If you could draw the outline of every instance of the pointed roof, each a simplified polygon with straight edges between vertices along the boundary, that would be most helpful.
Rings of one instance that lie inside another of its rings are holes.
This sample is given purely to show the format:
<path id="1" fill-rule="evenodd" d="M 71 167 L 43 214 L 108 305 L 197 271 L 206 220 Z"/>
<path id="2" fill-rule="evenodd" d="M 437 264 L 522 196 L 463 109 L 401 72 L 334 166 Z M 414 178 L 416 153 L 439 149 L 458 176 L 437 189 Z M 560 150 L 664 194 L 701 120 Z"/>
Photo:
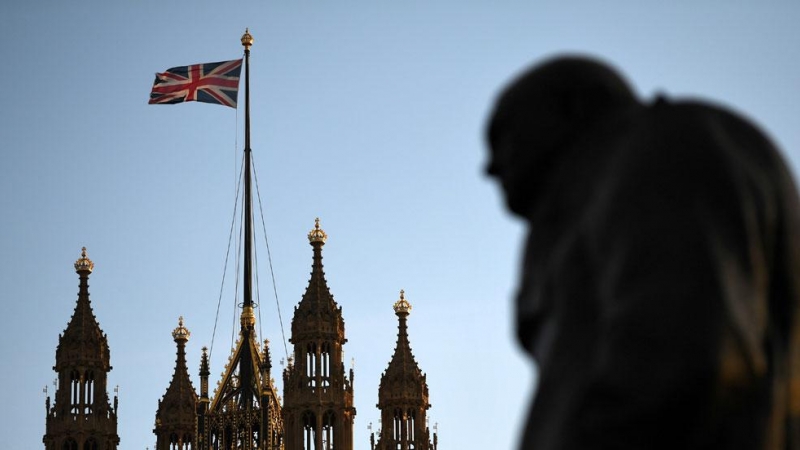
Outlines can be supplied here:
<path id="1" fill-rule="evenodd" d="M 296 307 L 292 324 L 292 337 L 290 341 L 294 343 L 307 338 L 323 337 L 336 339 L 344 336 L 344 326 L 341 309 L 334 300 L 326 281 L 322 262 L 322 249 L 328 237 L 324 230 L 320 228 L 319 217 L 315 221 L 315 228 L 308 233 L 309 242 L 313 249 L 312 271 L 307 288 L 300 302 Z"/>
<path id="2" fill-rule="evenodd" d="M 212 413 L 222 413 L 232 411 L 236 407 L 246 409 L 253 406 L 264 409 L 264 405 L 260 405 L 261 398 L 265 396 L 273 398 L 276 405 L 279 405 L 277 392 L 271 378 L 271 361 L 268 348 L 268 340 L 264 340 L 264 348 L 260 350 L 254 336 L 247 330 L 243 330 L 238 338 L 226 364 L 221 378 L 218 382 L 209 409 Z M 207 370 L 205 363 L 201 363 L 201 372 Z M 245 386 L 240 380 L 250 379 L 250 382 Z M 243 370 L 252 370 L 252 373 L 243 373 Z M 261 359 L 267 357 L 267 362 Z"/>
<path id="3" fill-rule="evenodd" d="M 410 303 L 405 299 L 404 291 L 400 290 L 400 300 L 394 303 L 393 307 L 398 319 L 398 335 L 395 350 L 387 368 L 381 378 L 379 390 L 379 407 L 384 407 L 387 403 L 404 402 L 421 402 L 428 408 L 428 388 L 425 375 L 419 367 L 413 355 L 408 336 L 407 325 L 407 319 L 412 308 Z"/>
<path id="4" fill-rule="evenodd" d="M 180 317 L 178 327 L 174 329 L 172 335 L 177 346 L 177 355 L 174 373 L 171 382 L 160 402 L 156 416 L 156 428 L 163 427 L 174 430 L 181 429 L 193 430 L 195 425 L 197 395 L 189 377 L 185 354 L 185 345 L 191 334 L 188 329 L 184 327 L 183 317 Z"/>
<path id="5" fill-rule="evenodd" d="M 60 337 L 56 353 L 56 365 L 54 369 L 58 371 L 65 367 L 78 365 L 101 368 L 106 371 L 111 370 L 110 361 L 110 354 L 106 336 L 100 327 L 92 310 L 88 289 L 88 279 L 94 267 L 94 263 L 87 257 L 86 247 L 83 247 L 81 257 L 75 262 L 74 266 L 80 280 L 78 297 L 73 314 L 66 328 Z"/>

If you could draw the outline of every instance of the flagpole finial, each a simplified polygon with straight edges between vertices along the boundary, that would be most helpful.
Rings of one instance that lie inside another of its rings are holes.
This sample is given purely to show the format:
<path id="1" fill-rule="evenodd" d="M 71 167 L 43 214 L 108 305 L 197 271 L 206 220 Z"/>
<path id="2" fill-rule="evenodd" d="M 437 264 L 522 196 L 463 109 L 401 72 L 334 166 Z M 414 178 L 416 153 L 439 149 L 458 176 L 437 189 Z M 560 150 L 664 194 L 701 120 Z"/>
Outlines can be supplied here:
<path id="1" fill-rule="evenodd" d="M 242 44 L 245 48 L 245 50 L 249 50 L 252 45 L 254 41 L 254 40 L 253 36 L 249 33 L 249 29 L 247 27 L 243 36 L 242 34 L 241 41 Z"/>

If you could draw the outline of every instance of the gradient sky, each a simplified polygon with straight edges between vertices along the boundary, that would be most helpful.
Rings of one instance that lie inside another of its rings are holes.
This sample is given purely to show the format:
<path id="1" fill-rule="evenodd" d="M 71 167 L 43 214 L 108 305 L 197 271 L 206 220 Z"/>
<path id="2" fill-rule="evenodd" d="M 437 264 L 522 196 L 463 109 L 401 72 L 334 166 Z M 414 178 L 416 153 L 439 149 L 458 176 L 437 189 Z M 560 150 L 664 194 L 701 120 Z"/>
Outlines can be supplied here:
<path id="1" fill-rule="evenodd" d="M 438 423 L 441 449 L 513 448 L 536 374 L 513 340 L 511 305 L 524 228 L 504 212 L 498 189 L 484 177 L 483 126 L 498 90 L 514 73 L 543 58 L 568 51 L 596 55 L 622 69 L 640 95 L 649 100 L 655 93 L 713 99 L 745 113 L 760 124 L 784 151 L 795 173 L 800 163 L 800 49 L 797 38 L 800 4 L 786 0 L 763 6 L 743 1 L 665 2 L 445 1 L 240 2 L 224 7 L 209 1 L 68 2 L 11 0 L 0 3 L 0 54 L 3 58 L 0 139 L 1 278 L 4 313 L 0 315 L 0 385 L 5 389 L 2 428 L 6 448 L 40 448 L 45 422 L 45 384 L 52 388 L 55 348 L 75 306 L 78 280 L 72 265 L 85 245 L 96 266 L 90 280 L 93 309 L 110 342 L 109 394 L 118 384 L 120 449 L 152 449 L 155 409 L 171 378 L 176 350 L 170 334 L 181 314 L 192 334 L 186 350 L 195 387 L 201 347 L 211 343 L 234 202 L 237 168 L 243 143 L 243 111 L 208 104 L 147 105 L 153 74 L 172 66 L 240 58 L 239 38 L 247 26 L 256 39 L 251 58 L 252 146 L 284 325 L 288 334 L 292 311 L 304 292 L 312 264 L 306 235 L 318 216 L 329 238 L 323 254 L 328 283 L 346 318 L 346 365 L 355 358 L 356 449 L 369 449 L 368 423 L 378 429 L 377 385 L 394 349 L 397 322 L 391 307 L 402 288 L 413 306 L 408 328 L 414 353 L 428 380 L 431 395 L 430 424 Z M 282 389 L 279 360 L 285 357 L 265 249 L 259 232 L 260 330 L 272 341 L 273 375 Z M 229 270 L 212 357 L 212 387 L 220 377 L 238 318 Z"/>

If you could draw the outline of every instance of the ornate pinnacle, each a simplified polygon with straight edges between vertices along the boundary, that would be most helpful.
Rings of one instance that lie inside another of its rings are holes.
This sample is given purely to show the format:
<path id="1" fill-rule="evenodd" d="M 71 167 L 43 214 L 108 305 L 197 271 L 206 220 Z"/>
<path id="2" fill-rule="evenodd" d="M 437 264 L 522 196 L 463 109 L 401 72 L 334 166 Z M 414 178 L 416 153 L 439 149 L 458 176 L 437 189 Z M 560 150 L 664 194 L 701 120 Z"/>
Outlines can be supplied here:
<path id="1" fill-rule="evenodd" d="M 396 314 L 399 315 L 403 314 L 407 316 L 412 308 L 410 303 L 405 299 L 404 294 L 404 290 L 400 290 L 400 299 L 394 303 L 393 307 Z"/>
<path id="2" fill-rule="evenodd" d="M 271 360 L 269 348 L 269 341 L 270 340 L 266 339 L 263 341 L 263 345 L 261 349 L 261 354 L 262 364 L 264 364 L 268 366 L 271 366 Z"/>
<path id="3" fill-rule="evenodd" d="M 324 244 L 326 241 L 328 236 L 320 227 L 319 223 L 321 219 L 317 218 L 315 220 L 315 228 L 308 233 L 308 238 L 311 244 L 317 243 Z"/>
<path id="4" fill-rule="evenodd" d="M 200 370 L 200 377 L 206 377 L 210 374 L 208 348 L 204 346 L 202 349 L 201 361 Z"/>
<path id="5" fill-rule="evenodd" d="M 246 30 L 244 34 L 241 38 L 241 41 L 242 45 L 246 48 L 244 49 L 249 51 L 249 50 L 252 45 L 254 41 L 254 40 L 253 36 L 249 33 L 249 29 L 247 27 Z"/>
<path id="6" fill-rule="evenodd" d="M 86 247 L 82 247 L 82 252 L 81 256 L 74 264 L 75 269 L 77 273 L 85 271 L 89 273 L 93 271 L 94 264 L 87 256 Z"/>
<path id="7" fill-rule="evenodd" d="M 172 334 L 173 337 L 176 342 L 182 341 L 183 342 L 187 342 L 191 334 L 188 329 L 184 327 L 183 317 L 181 315 L 179 318 L 179 323 L 178 327 L 173 330 Z"/>

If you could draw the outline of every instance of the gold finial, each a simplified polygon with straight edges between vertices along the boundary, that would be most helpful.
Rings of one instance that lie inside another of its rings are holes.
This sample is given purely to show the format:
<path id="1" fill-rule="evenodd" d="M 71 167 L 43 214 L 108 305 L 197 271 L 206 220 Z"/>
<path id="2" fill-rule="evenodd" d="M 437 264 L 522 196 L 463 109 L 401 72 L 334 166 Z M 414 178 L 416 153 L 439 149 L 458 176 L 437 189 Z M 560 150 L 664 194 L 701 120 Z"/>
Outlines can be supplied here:
<path id="1" fill-rule="evenodd" d="M 241 41 L 242 44 L 245 48 L 245 50 L 249 50 L 252 45 L 254 41 L 254 40 L 253 36 L 249 33 L 249 29 L 247 27 L 243 36 L 242 34 Z"/>
<path id="2" fill-rule="evenodd" d="M 315 222 L 315 228 L 308 233 L 308 238 L 311 244 L 318 243 L 324 244 L 326 241 L 328 236 L 320 227 L 320 219 L 316 217 Z"/>
<path id="3" fill-rule="evenodd" d="M 394 303 L 393 307 L 397 315 L 403 314 L 408 315 L 412 308 L 411 304 L 405 299 L 404 294 L 404 290 L 400 290 L 400 299 Z"/>
<path id="4" fill-rule="evenodd" d="M 90 273 L 93 271 L 94 264 L 87 256 L 86 247 L 82 247 L 82 252 L 81 256 L 74 264 L 75 270 L 79 273 L 83 271 L 86 271 Z"/>
<path id="5" fill-rule="evenodd" d="M 184 327 L 183 317 L 180 315 L 178 327 L 173 330 L 172 335 L 176 342 L 180 341 L 187 342 L 191 334 L 188 329 Z"/>
<path id="6" fill-rule="evenodd" d="M 246 306 L 242 308 L 242 312 L 240 317 L 240 321 L 242 328 L 247 329 L 251 329 L 254 327 L 256 319 L 254 310 L 253 306 Z"/>

